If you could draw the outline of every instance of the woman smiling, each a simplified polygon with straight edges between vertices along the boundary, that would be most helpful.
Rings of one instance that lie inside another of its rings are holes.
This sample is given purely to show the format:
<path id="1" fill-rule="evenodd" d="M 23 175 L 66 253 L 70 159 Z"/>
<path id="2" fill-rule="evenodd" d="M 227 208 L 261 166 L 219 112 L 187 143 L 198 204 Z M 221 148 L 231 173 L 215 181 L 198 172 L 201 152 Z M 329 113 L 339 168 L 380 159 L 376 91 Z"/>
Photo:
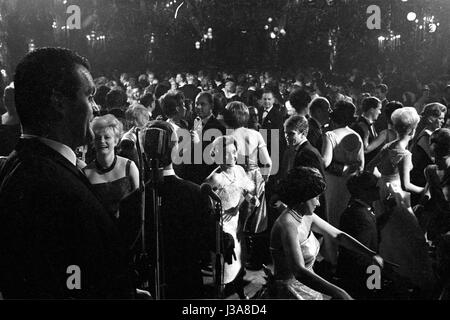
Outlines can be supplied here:
<path id="1" fill-rule="evenodd" d="M 121 122 L 112 115 L 108 114 L 107 115 L 94 118 L 91 125 L 95 136 L 94 142 L 94 146 L 96 154 L 96 159 L 87 165 L 83 170 L 96 191 L 99 195 L 100 199 L 107 210 L 112 216 L 118 218 L 119 201 L 128 193 L 138 188 L 139 182 L 139 173 L 136 165 L 130 160 L 116 155 L 115 149 L 119 142 L 121 137 L 123 128 Z"/>

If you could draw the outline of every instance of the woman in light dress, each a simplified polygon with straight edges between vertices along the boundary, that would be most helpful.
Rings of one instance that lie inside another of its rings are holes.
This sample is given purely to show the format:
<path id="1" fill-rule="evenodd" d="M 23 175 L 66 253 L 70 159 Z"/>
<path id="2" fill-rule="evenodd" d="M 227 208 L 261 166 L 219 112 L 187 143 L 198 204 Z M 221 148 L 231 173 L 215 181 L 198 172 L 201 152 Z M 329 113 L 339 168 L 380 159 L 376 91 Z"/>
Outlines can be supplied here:
<path id="1" fill-rule="evenodd" d="M 367 170 L 372 171 L 376 167 L 382 175 L 379 181 L 380 187 L 380 205 L 376 209 L 379 223 L 380 243 L 380 254 L 387 259 L 399 265 L 397 272 L 399 282 L 404 286 L 419 288 L 424 295 L 432 287 L 433 278 L 428 250 L 424 235 L 410 205 L 410 193 L 420 194 L 424 189 L 410 182 L 410 172 L 413 166 L 411 152 L 407 150 L 408 143 L 414 136 L 420 118 L 414 107 L 404 107 L 394 111 L 391 117 L 393 127 L 397 133 L 398 138 L 392 142 L 385 145 L 378 155 L 368 164 Z"/>

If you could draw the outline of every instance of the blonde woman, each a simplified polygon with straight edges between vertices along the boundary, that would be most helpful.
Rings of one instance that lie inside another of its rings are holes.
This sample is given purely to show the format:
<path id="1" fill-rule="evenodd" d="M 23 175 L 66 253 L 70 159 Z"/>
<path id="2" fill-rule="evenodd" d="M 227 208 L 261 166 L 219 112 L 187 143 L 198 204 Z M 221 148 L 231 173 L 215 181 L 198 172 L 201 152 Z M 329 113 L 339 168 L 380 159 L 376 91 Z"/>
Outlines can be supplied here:
<path id="1" fill-rule="evenodd" d="M 119 201 L 127 194 L 138 188 L 139 184 L 139 174 L 138 169 L 134 162 L 130 160 L 116 155 L 115 149 L 121 138 L 123 127 L 121 122 L 112 115 L 108 114 L 104 116 L 94 118 L 91 125 L 95 136 L 94 145 L 96 156 L 95 160 L 88 164 L 83 170 L 100 197 L 101 201 L 109 213 L 114 217 L 118 218 Z"/>

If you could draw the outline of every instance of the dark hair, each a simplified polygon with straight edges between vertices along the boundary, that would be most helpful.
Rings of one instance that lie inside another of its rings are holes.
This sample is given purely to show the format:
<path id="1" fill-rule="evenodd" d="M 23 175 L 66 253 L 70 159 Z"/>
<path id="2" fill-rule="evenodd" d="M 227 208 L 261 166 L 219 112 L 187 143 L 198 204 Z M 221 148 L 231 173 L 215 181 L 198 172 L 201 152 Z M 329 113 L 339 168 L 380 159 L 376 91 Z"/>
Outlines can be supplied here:
<path id="1" fill-rule="evenodd" d="M 311 115 L 316 113 L 319 110 L 327 112 L 330 108 L 330 104 L 328 100 L 326 98 L 322 97 L 318 97 L 313 100 L 312 101 L 310 105 L 310 111 Z"/>
<path id="2" fill-rule="evenodd" d="M 321 194 L 326 189 L 326 184 L 324 179 L 319 170 L 315 168 L 299 166 L 290 170 L 286 179 L 283 179 L 281 183 L 279 192 L 280 196 L 280 200 L 290 207 L 294 207 L 299 204 L 307 201 Z"/>
<path id="3" fill-rule="evenodd" d="M 375 189 L 377 185 L 378 181 L 377 177 L 373 174 L 367 171 L 362 172 L 355 175 L 351 176 L 347 182 L 347 188 L 351 195 L 354 196 L 360 195 L 361 193 L 370 189 Z"/>
<path id="4" fill-rule="evenodd" d="M 213 102 L 214 100 L 213 109 L 213 113 L 216 118 L 218 114 L 222 114 L 225 110 L 225 108 L 227 104 L 227 100 L 225 96 L 221 93 L 214 93 L 213 96 Z"/>
<path id="5" fill-rule="evenodd" d="M 212 109 L 214 109 L 214 100 L 213 96 L 210 92 L 204 91 L 203 92 L 199 92 L 195 99 L 198 99 L 202 97 L 205 97 L 208 103 L 211 105 Z"/>
<path id="6" fill-rule="evenodd" d="M 435 103 L 430 103 L 424 106 L 421 116 L 424 118 L 433 117 L 440 117 L 444 112 L 444 115 L 447 111 L 447 107 L 444 105 L 440 103 Z"/>
<path id="7" fill-rule="evenodd" d="M 138 78 L 138 84 L 141 89 L 143 89 L 150 85 L 150 84 L 147 78 L 148 76 L 145 74 L 141 74 Z"/>
<path id="8" fill-rule="evenodd" d="M 94 98 L 95 102 L 101 106 L 103 108 L 107 107 L 106 106 L 106 96 L 109 92 L 111 89 L 105 85 L 102 85 L 98 87 L 94 96 Z"/>
<path id="9" fill-rule="evenodd" d="M 446 128 L 442 128 L 433 132 L 430 138 L 430 144 L 431 144 L 435 143 L 436 145 L 434 149 L 434 151 L 436 158 L 443 158 L 449 156 L 450 156 L 450 129 Z"/>
<path id="10" fill-rule="evenodd" d="M 238 101 L 234 101 L 227 104 L 225 109 L 229 112 L 224 113 L 224 120 L 227 125 L 234 129 L 247 126 L 249 118 L 249 112 L 248 107 L 243 103 Z"/>
<path id="11" fill-rule="evenodd" d="M 270 94 L 268 93 L 272 94 L 272 95 L 275 99 L 275 91 L 270 87 L 265 86 L 262 92 L 261 97 L 264 94 Z"/>
<path id="12" fill-rule="evenodd" d="M 155 100 L 153 94 L 151 93 L 145 93 L 144 95 L 140 97 L 139 101 L 143 106 L 147 108 L 151 106 L 151 105 L 154 101 Z"/>
<path id="13" fill-rule="evenodd" d="M 158 99 L 170 90 L 170 87 L 162 83 L 157 85 L 154 91 L 155 98 Z"/>
<path id="14" fill-rule="evenodd" d="M 371 96 L 372 97 L 367 97 L 362 100 L 362 106 L 361 104 L 362 112 L 366 112 L 370 110 L 371 109 L 375 109 L 381 106 L 381 102 L 378 98 Z"/>
<path id="15" fill-rule="evenodd" d="M 19 63 L 16 68 L 14 79 L 16 109 L 21 122 L 22 126 L 32 128 L 40 132 L 48 130 L 49 112 L 52 104 L 51 99 L 55 92 L 59 92 L 65 97 L 71 99 L 75 99 L 77 92 L 80 88 L 81 84 L 75 70 L 78 64 L 89 70 L 90 66 L 87 60 L 71 50 L 60 48 L 39 48 L 27 54 Z"/>
<path id="16" fill-rule="evenodd" d="M 125 106 L 127 102 L 127 98 L 126 93 L 119 89 L 112 89 L 106 94 L 106 98 L 105 100 L 107 109 L 110 110 L 114 108 L 123 109 L 124 109 Z"/>
<path id="17" fill-rule="evenodd" d="M 391 117 L 393 112 L 398 109 L 403 108 L 404 106 L 401 102 L 397 101 L 390 101 L 385 105 L 385 109 L 384 112 L 388 123 L 393 124 L 392 121 Z"/>
<path id="18" fill-rule="evenodd" d="M 331 120 L 337 124 L 339 126 L 343 126 L 341 127 L 347 126 L 351 124 L 355 121 L 355 116 L 356 108 L 353 103 L 345 101 L 339 101 L 335 104 L 335 108 L 333 111 L 330 115 Z"/>
<path id="19" fill-rule="evenodd" d="M 292 115 L 285 121 L 284 126 L 287 130 L 287 128 L 292 128 L 300 133 L 305 135 L 305 137 L 308 133 L 309 127 L 308 120 L 303 116 L 296 115 Z"/>
<path id="20" fill-rule="evenodd" d="M 289 101 L 294 109 L 299 113 L 307 108 L 309 103 L 311 102 L 311 98 L 309 94 L 303 89 L 299 88 L 295 88 L 289 95 Z"/>
<path id="21" fill-rule="evenodd" d="M 182 92 L 180 91 L 171 91 L 173 90 L 169 91 L 164 95 L 160 98 L 160 102 L 163 113 L 168 117 L 171 117 L 177 114 L 177 107 L 183 107 L 184 105 L 184 96 Z"/>

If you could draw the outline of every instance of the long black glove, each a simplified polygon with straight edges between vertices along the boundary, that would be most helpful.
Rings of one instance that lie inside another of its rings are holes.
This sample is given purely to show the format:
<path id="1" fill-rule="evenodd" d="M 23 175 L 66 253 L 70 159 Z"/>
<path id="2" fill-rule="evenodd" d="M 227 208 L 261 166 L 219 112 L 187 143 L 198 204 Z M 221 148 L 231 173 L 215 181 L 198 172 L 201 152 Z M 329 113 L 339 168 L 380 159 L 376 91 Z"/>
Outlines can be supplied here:
<path id="1" fill-rule="evenodd" d="M 222 232 L 222 239 L 223 237 L 222 244 L 223 244 L 222 251 L 225 263 L 232 264 L 233 260 L 237 260 L 237 258 L 234 250 L 235 246 L 234 238 L 233 238 L 231 234 L 224 232 Z"/>

